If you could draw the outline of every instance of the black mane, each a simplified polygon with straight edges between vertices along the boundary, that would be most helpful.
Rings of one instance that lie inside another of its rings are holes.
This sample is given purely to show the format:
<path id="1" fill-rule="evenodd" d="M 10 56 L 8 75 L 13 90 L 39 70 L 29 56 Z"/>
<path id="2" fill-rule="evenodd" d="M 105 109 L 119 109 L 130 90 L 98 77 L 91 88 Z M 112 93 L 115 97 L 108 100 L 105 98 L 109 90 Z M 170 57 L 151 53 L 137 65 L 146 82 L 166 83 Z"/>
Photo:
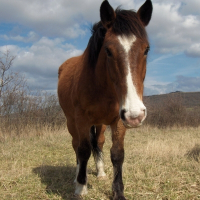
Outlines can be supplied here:
<path id="1" fill-rule="evenodd" d="M 105 29 L 100 20 L 100 22 L 94 24 L 91 30 L 92 35 L 90 39 L 88 44 L 89 58 L 88 57 L 89 65 L 91 66 L 95 66 L 103 43 L 105 35 L 107 30 Z"/>
<path id="2" fill-rule="evenodd" d="M 133 34 L 138 38 L 142 39 L 146 39 L 147 35 L 145 30 L 142 24 L 138 18 L 136 12 L 132 10 L 122 10 L 118 7 L 115 12 L 116 14 L 116 18 L 112 26 L 112 31 L 117 35 L 123 35 L 128 36 L 132 34 Z M 95 66 L 98 59 L 98 56 L 100 52 L 104 39 L 107 30 L 104 27 L 101 22 L 99 22 L 94 24 L 91 30 L 92 35 L 90 39 L 87 47 L 89 52 L 89 57 L 88 61 L 90 66 L 93 67 Z"/>

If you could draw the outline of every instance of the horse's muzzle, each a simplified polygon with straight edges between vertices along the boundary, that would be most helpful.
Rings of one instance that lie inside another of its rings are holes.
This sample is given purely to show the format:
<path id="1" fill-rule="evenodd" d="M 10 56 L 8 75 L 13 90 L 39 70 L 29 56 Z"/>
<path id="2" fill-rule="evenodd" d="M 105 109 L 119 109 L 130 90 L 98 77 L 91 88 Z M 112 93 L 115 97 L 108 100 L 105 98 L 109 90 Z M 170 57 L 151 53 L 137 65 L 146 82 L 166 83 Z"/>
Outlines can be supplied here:
<path id="1" fill-rule="evenodd" d="M 123 122 L 125 127 L 128 128 L 136 128 L 142 125 L 142 123 L 145 119 L 147 115 L 147 111 L 146 108 L 142 110 L 141 111 L 138 115 L 139 116 L 133 116 L 129 114 L 130 113 L 125 110 L 123 110 L 120 112 L 120 116 Z"/>

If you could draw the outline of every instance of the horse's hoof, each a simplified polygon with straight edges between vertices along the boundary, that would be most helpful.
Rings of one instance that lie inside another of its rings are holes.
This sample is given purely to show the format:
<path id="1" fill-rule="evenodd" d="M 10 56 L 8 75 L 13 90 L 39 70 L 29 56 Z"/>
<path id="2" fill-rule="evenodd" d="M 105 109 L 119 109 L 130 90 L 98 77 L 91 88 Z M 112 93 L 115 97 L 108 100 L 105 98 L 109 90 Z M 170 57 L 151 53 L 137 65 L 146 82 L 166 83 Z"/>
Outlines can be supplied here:
<path id="1" fill-rule="evenodd" d="M 113 200 L 125 200 L 127 199 L 123 196 L 117 196 L 119 197 L 114 197 Z"/>
<path id="2" fill-rule="evenodd" d="M 115 194 L 113 200 L 126 200 L 126 198 L 124 196 Z"/>
<path id="3" fill-rule="evenodd" d="M 105 173 L 103 174 L 97 175 L 97 179 L 100 180 L 106 180 L 107 178 L 106 174 Z"/>
<path id="4" fill-rule="evenodd" d="M 74 196 L 75 195 L 79 196 L 86 195 L 87 195 L 88 191 L 87 189 L 87 185 L 83 185 L 77 182 L 76 183 L 76 187 Z"/>
<path id="5" fill-rule="evenodd" d="M 81 195 L 77 195 L 75 193 L 71 199 L 76 200 L 83 200 L 83 197 Z"/>

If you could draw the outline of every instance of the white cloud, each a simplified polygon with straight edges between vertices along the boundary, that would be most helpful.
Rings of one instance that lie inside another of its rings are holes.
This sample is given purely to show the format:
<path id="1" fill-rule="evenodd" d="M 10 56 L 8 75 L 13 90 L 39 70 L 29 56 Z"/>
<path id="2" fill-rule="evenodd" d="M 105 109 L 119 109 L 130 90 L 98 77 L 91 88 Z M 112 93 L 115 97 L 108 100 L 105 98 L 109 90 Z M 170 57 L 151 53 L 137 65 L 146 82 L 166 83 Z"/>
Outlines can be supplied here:
<path id="1" fill-rule="evenodd" d="M 4 46 L 0 46 L 0 51 L 1 53 L 5 53 L 5 52 L 9 51 L 12 56 L 16 56 L 16 54 L 19 50 L 20 48 L 18 46 L 12 45 L 8 45 Z"/>
<path id="2" fill-rule="evenodd" d="M 157 52 L 162 53 L 170 53 L 187 52 L 187 49 L 192 48 L 196 43 L 200 43 L 200 39 L 199 34 L 200 26 L 199 19 L 200 21 L 200 16 L 192 13 L 183 12 L 183 8 L 185 9 L 189 5 L 191 7 L 195 7 L 196 3 L 194 0 L 186 4 L 184 2 L 186 1 L 176 1 L 170 0 L 172 1 L 157 1 L 153 4 L 154 8 L 152 20 L 149 25 L 147 29 L 150 35 L 150 37 L 154 42 L 155 47 Z M 196 55 L 199 53 L 192 52 Z M 188 53 L 187 55 L 192 55 Z"/>
<path id="3" fill-rule="evenodd" d="M 36 33 L 32 31 L 31 31 L 26 35 L 28 36 L 24 36 L 24 37 L 20 35 L 14 35 L 16 36 L 8 35 L 3 34 L 5 35 L 0 35 L 0 39 L 1 38 L 5 40 L 10 40 L 20 42 L 26 42 L 24 43 L 32 42 L 30 43 L 37 41 L 39 39 L 39 35 Z"/>
<path id="4" fill-rule="evenodd" d="M 81 26 L 88 23 L 92 23 L 96 22 L 100 20 L 100 15 L 99 11 L 102 1 L 87 0 L 81 1 L 83 0 L 47 0 L 49 1 L 37 0 L 32 1 L 22 0 L 18 1 L 14 0 L 1 0 L 0 15 L 0 22 L 16 23 L 23 26 L 27 27 L 32 30 L 47 37 L 64 37 L 73 38 L 78 37 L 87 33 L 87 29 L 83 29 Z M 128 9 L 132 9 L 136 8 L 134 1 L 130 0 L 110 0 L 109 2 L 113 6 L 114 10 L 117 6 L 122 5 L 122 8 Z M 140 4 L 141 4 L 145 1 L 141 1 Z"/>
<path id="5" fill-rule="evenodd" d="M 80 1 L 82 0 L 60 0 L 56 1 L 52 0 L 44 1 L 40 0 L 30 1 L 23 0 L 19 1 L 13 0 L 1 0 L 0 15 L 0 22 L 6 22 L 15 23 L 27 27 L 36 33 L 48 37 L 56 37 L 75 38 L 89 33 L 89 29 L 81 27 L 89 23 L 93 23 L 100 20 L 99 13 L 99 9 L 101 2 L 90 0 Z M 193 45 L 200 42 L 199 32 L 200 28 L 200 13 L 199 9 L 200 5 L 200 0 L 190 0 L 192 1 L 183 0 L 179 1 L 175 0 L 153 0 L 153 17 L 147 29 L 149 33 L 149 38 L 154 42 L 157 52 L 164 53 L 169 53 L 186 52 L 188 48 L 192 48 Z M 109 0 L 110 4 L 115 8 L 120 5 L 126 9 L 138 9 L 146 1 L 142 0 Z M 3 35 L 5 39 L 9 39 L 21 41 L 25 39 L 21 35 L 17 34 L 11 36 L 7 35 Z"/>
<path id="6" fill-rule="evenodd" d="M 185 52 L 187 55 L 194 57 L 200 57 L 200 43 L 196 43 L 196 44 L 191 45 Z"/>
<path id="7" fill-rule="evenodd" d="M 67 59 L 74 56 L 81 55 L 82 51 L 77 49 L 72 45 L 65 43 L 63 39 L 58 38 L 54 39 L 51 39 L 44 37 L 39 40 L 39 41 L 35 43 L 30 47 L 24 47 L 20 48 L 20 47 L 14 45 L 4 46 L 0 47 L 0 51 L 4 52 L 9 49 L 12 55 L 16 55 L 16 59 L 14 61 L 13 68 L 14 70 L 25 74 L 27 79 L 28 85 L 35 89 L 37 88 L 44 89 L 56 89 L 57 85 L 58 69 L 61 64 Z"/>
<path id="8" fill-rule="evenodd" d="M 85 2 L 74 0 L 76 1 L 66 0 L 68 1 L 60 0 L 56 1 L 52 0 L 46 1 L 38 0 L 32 1 L 20 0 L 22 1 L 8 0 L 10 1 L 5 0 L 1 0 L 0 15 L 0 22 L 16 23 L 27 27 L 43 35 L 56 37 L 59 36 L 63 36 L 71 38 L 86 34 L 84 29 L 83 31 L 80 27 L 84 19 L 84 16 L 81 11 L 84 7 L 88 8 L 90 2 Z M 88 14 L 92 12 L 88 12 L 88 9 L 87 10 Z"/>
<path id="9" fill-rule="evenodd" d="M 9 30 L 6 34 L 0 35 L 0 39 L 11 41 L 21 42 L 28 43 L 34 43 L 29 47 L 20 47 L 13 45 L 9 45 L 0 47 L 0 51 L 4 51 L 7 47 L 17 57 L 14 63 L 14 67 L 22 72 L 26 73 L 30 83 L 36 88 L 40 86 L 48 88 L 56 87 L 57 75 L 57 70 L 60 64 L 69 57 L 77 55 L 82 52 L 72 45 L 64 41 L 68 39 L 81 37 L 89 32 L 83 25 L 96 22 L 100 20 L 99 12 L 99 8 L 102 1 L 86 0 L 85 1 L 79 0 L 50 0 L 46 1 L 42 0 L 36 0 L 32 1 L 22 0 L 18 1 L 14 0 L 1 0 L 0 13 L 0 22 L 14 24 L 13 30 Z M 159 64 L 172 55 L 183 52 L 188 56 L 195 57 L 200 57 L 200 39 L 199 35 L 200 25 L 200 0 L 183 0 L 179 1 L 175 0 L 153 0 L 153 14 L 152 19 L 147 28 L 150 40 L 155 47 L 155 51 L 164 54 L 164 55 L 152 61 L 150 65 Z M 133 9 L 137 10 L 146 0 L 108 0 L 114 9 L 121 4 L 124 9 Z M 164 93 L 171 87 L 170 83 L 155 82 L 149 79 L 146 85 L 150 91 L 154 91 L 158 93 Z M 29 30 L 29 32 L 26 36 L 23 29 Z M 177 81 L 173 87 L 176 88 Z"/>
<path id="10" fill-rule="evenodd" d="M 30 48 L 26 49 L 22 48 L 20 52 L 18 52 L 16 61 L 16 65 L 25 72 L 26 70 L 26 73 L 36 73 L 40 75 L 45 76 L 48 74 L 48 76 L 55 76 L 56 73 L 57 75 L 57 70 L 60 65 L 68 58 L 82 53 L 82 51 L 76 49 L 71 45 L 65 44 L 62 39 L 58 38 L 51 40 L 45 37 L 43 37 L 37 42 L 33 44 Z M 56 68 L 56 72 L 55 74 L 55 70 Z"/>
<path id="11" fill-rule="evenodd" d="M 172 57 L 172 54 L 165 54 L 167 55 L 163 55 L 159 57 L 158 57 L 147 64 L 150 66 L 153 67 L 154 64 L 160 63 L 160 62 L 169 58 Z"/>
<path id="12" fill-rule="evenodd" d="M 183 5 L 181 9 L 180 8 L 180 12 L 184 15 L 187 15 L 193 13 L 195 15 L 200 15 L 200 8 L 199 10 L 200 6 L 200 1 L 198 0 L 193 0 L 187 1 L 189 0 L 183 0 Z"/>

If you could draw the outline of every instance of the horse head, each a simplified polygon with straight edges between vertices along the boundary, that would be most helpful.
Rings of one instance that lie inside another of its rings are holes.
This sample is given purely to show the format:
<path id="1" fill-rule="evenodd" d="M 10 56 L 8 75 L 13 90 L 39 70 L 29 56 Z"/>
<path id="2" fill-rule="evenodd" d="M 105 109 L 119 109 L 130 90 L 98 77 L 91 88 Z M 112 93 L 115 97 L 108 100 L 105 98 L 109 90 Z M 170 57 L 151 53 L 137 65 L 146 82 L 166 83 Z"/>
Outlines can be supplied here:
<path id="1" fill-rule="evenodd" d="M 143 90 L 144 86 L 143 84 L 145 77 L 146 73 L 146 69 L 147 55 L 150 48 L 147 35 L 145 30 L 145 26 L 147 26 L 151 18 L 152 12 L 152 4 L 150 0 L 146 0 L 146 1 L 140 8 L 137 12 L 130 10 L 121 10 L 118 8 L 114 11 L 107 0 L 105 0 L 102 4 L 100 8 L 100 12 L 101 22 L 106 31 L 102 48 L 104 51 L 106 63 L 105 64 L 107 69 L 109 73 L 110 78 L 115 86 L 120 105 L 119 114 L 124 124 L 128 128 L 139 127 L 147 116 L 147 110 L 143 103 Z"/>

